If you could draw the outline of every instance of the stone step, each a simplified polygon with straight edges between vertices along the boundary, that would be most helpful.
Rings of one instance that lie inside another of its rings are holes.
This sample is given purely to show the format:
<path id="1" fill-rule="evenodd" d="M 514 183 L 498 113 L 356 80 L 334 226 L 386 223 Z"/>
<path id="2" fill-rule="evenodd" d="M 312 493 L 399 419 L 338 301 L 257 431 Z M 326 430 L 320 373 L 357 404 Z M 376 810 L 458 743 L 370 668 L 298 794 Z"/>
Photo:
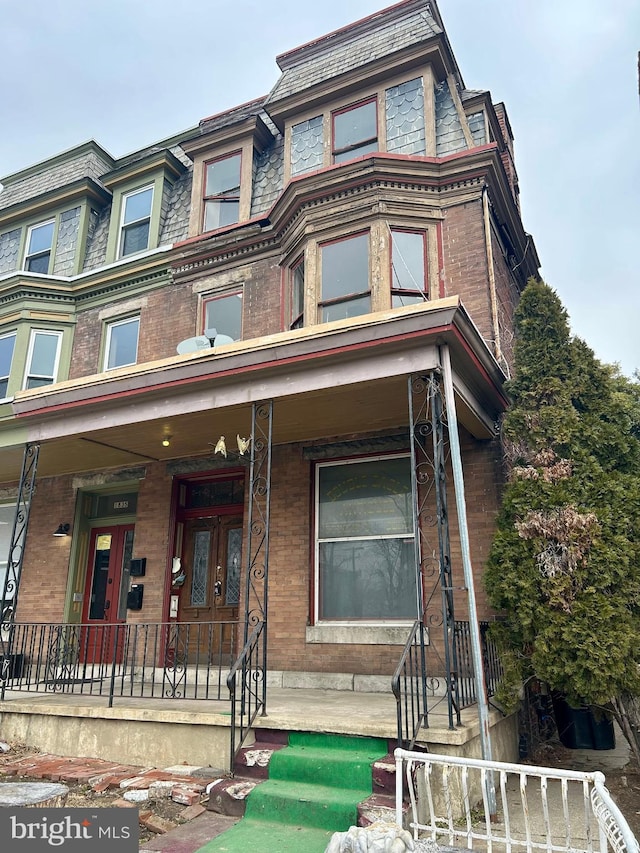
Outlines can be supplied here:
<path id="1" fill-rule="evenodd" d="M 246 809 L 246 798 L 260 782 L 259 780 L 243 779 L 234 779 L 224 778 L 211 783 L 206 789 L 209 797 L 206 803 L 207 810 L 223 815 L 238 817 L 242 817 Z"/>

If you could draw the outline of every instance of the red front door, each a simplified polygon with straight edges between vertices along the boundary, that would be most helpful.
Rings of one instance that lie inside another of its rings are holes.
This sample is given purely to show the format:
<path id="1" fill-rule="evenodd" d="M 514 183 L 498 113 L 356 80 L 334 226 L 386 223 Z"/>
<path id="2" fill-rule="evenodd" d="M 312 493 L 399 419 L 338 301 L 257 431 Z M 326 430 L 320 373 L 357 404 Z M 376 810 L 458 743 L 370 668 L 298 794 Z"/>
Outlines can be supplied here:
<path id="1" fill-rule="evenodd" d="M 88 663 L 107 663 L 121 660 L 124 631 L 115 627 L 126 622 L 126 602 L 129 585 L 129 566 L 133 549 L 134 525 L 121 525 L 92 529 L 87 569 L 82 622 L 87 626 L 83 632 L 82 643 L 83 659 Z"/>

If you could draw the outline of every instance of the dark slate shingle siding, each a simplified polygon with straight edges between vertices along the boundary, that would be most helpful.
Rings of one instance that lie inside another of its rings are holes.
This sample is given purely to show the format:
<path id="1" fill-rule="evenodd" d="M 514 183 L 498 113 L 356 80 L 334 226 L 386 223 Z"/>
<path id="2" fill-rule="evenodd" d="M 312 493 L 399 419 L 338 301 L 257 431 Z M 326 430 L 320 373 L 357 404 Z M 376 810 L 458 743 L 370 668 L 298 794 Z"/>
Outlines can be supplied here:
<path id="1" fill-rule="evenodd" d="M 325 49 L 306 59 L 302 58 L 297 64 L 285 70 L 267 99 L 266 104 L 272 104 L 291 95 L 305 90 L 319 83 L 389 55 L 413 44 L 430 39 L 441 31 L 425 7 L 414 11 L 402 19 L 383 24 L 369 32 L 361 32 L 345 43 L 336 45 L 329 39 Z"/>

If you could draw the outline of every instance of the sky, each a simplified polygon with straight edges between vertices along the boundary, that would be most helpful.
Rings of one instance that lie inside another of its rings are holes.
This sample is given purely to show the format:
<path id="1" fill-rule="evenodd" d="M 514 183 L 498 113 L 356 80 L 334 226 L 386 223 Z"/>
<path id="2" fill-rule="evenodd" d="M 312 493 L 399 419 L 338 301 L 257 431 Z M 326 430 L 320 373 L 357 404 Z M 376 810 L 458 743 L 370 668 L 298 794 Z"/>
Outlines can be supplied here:
<path id="1" fill-rule="evenodd" d="M 637 55 L 640 44 L 640 2 L 630 0 L 439 0 L 439 9 L 467 89 L 490 89 L 494 102 L 505 102 L 514 134 L 524 227 L 535 239 L 544 280 L 555 289 L 569 313 L 572 331 L 586 340 L 603 362 L 617 363 L 629 377 L 640 365 L 640 203 L 640 120 Z M 390 5 L 383 0 L 326 0 L 316 3 L 293 0 L 192 0 L 184 5 L 166 0 L 31 0 L 24 2 L 0 1 L 0 176 L 5 176 L 92 138 L 117 157 L 196 125 L 200 119 L 268 93 L 279 76 L 275 56 Z"/>

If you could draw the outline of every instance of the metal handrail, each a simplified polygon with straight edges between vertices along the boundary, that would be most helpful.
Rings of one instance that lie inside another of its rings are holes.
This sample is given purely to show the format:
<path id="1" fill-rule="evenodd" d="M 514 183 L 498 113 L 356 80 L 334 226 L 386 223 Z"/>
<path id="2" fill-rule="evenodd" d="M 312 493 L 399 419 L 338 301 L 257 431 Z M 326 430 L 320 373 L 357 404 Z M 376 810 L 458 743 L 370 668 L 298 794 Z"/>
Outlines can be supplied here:
<path id="1" fill-rule="evenodd" d="M 415 621 L 392 679 L 392 690 L 396 699 L 397 715 L 397 739 L 398 747 L 404 745 L 413 746 L 422 727 L 428 728 L 427 687 L 427 681 L 424 626 L 421 621 Z"/>
<path id="2" fill-rule="evenodd" d="M 396 749 L 396 820 L 403 821 L 404 793 L 408 792 L 410 805 L 409 828 L 415 838 L 426 836 L 439 843 L 458 848 L 485 849 L 490 853 L 531 853 L 538 850 L 547 853 L 606 853 L 609 845 L 615 853 L 640 853 L 638 843 L 624 817 L 612 800 L 605 786 L 605 776 L 600 772 L 585 772 L 418 752 Z M 486 781 L 488 775 L 495 776 L 498 811 L 494 816 L 489 805 Z"/>
<path id="3" fill-rule="evenodd" d="M 1 627 L 5 635 L 0 673 L 1 700 L 7 692 L 58 693 L 106 697 L 111 708 L 115 698 L 124 697 L 229 701 L 225 688 L 229 664 L 236 657 L 239 623 L 234 620 L 214 622 L 129 623 L 125 624 L 33 623 L 13 622 L 8 629 Z"/>
<path id="4" fill-rule="evenodd" d="M 254 627 L 237 659 L 231 668 L 227 680 L 231 703 L 230 771 L 233 776 L 235 756 L 241 747 L 257 715 L 265 706 L 265 697 L 264 690 L 266 675 L 264 664 L 265 649 L 261 640 L 265 627 L 265 621 L 258 621 Z M 240 681 L 240 696 L 238 709 L 238 677 Z"/>

